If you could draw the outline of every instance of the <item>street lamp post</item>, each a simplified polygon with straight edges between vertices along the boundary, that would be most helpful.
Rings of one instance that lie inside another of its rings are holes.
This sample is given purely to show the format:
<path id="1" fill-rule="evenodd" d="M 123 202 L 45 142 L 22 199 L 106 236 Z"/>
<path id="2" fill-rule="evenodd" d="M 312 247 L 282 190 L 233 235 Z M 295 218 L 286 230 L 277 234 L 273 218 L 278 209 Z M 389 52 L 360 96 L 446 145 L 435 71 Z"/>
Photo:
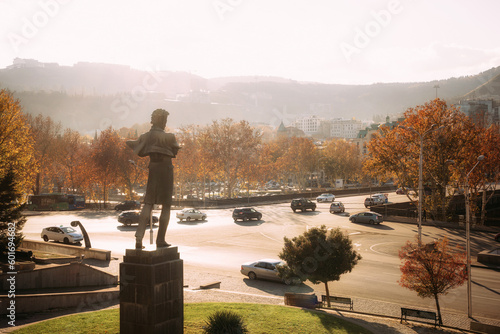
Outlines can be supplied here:
<path id="1" fill-rule="evenodd" d="M 468 173 L 465 179 L 465 194 L 466 216 L 466 239 L 467 273 L 467 289 L 468 311 L 468 317 L 471 318 L 472 316 L 472 311 L 471 288 L 471 263 L 470 240 L 470 207 L 469 184 L 469 177 L 472 172 L 479 163 L 484 159 L 484 155 L 480 155 L 477 159 L 476 163 Z"/>
<path id="2" fill-rule="evenodd" d="M 422 239 L 421 235 L 422 233 L 422 213 L 423 191 L 423 146 L 424 140 L 426 135 L 433 131 L 442 129 L 445 126 L 441 126 L 438 128 L 436 128 L 437 124 L 433 124 L 428 130 L 423 133 L 419 133 L 412 127 L 401 127 L 407 129 L 413 132 L 419 136 L 420 140 L 419 168 L 419 187 L 418 194 L 419 192 L 418 211 L 418 242 L 421 243 Z"/>

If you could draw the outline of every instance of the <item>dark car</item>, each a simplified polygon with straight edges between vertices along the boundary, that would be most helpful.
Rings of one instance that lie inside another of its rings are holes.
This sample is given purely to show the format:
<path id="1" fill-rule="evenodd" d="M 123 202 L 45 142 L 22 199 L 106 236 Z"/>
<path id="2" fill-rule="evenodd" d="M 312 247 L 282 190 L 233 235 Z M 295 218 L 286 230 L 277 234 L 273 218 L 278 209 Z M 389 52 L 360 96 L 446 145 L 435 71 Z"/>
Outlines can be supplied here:
<path id="1" fill-rule="evenodd" d="M 118 217 L 118 222 L 122 223 L 123 225 L 128 226 L 134 224 L 138 224 L 140 215 L 140 211 L 136 210 L 133 210 L 129 211 L 122 211 Z M 157 216 L 153 216 L 153 224 L 157 224 L 158 222 L 158 218 Z"/>
<path id="2" fill-rule="evenodd" d="M 383 216 L 381 214 L 374 212 L 369 211 L 367 212 L 363 212 L 355 214 L 349 217 L 349 220 L 354 223 L 362 223 L 379 224 L 384 221 L 383 220 Z"/>
<path id="3" fill-rule="evenodd" d="M 293 212 L 295 212 L 299 210 L 303 212 L 307 210 L 308 209 L 314 211 L 316 210 L 316 203 L 313 202 L 305 198 L 298 198 L 292 200 L 291 205 Z"/>
<path id="4" fill-rule="evenodd" d="M 114 209 L 118 211 L 133 210 L 139 209 L 141 208 L 141 204 L 139 201 L 131 200 L 126 200 L 116 205 Z"/>
<path id="5" fill-rule="evenodd" d="M 239 219 L 244 220 L 242 221 L 247 221 L 252 219 L 261 220 L 262 216 L 262 214 L 256 210 L 252 208 L 238 208 L 233 210 L 232 217 L 235 222 Z"/>

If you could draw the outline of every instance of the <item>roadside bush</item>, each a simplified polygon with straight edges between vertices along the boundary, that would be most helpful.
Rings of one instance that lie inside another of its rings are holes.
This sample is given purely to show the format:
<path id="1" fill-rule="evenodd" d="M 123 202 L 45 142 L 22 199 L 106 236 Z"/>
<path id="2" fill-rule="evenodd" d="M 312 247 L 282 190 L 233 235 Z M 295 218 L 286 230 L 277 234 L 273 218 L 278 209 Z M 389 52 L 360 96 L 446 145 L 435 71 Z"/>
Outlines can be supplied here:
<path id="1" fill-rule="evenodd" d="M 205 334 L 243 334 L 248 333 L 246 326 L 243 321 L 242 317 L 238 314 L 230 311 L 218 311 L 209 316 L 208 321 L 205 322 L 207 326 L 203 329 Z"/>

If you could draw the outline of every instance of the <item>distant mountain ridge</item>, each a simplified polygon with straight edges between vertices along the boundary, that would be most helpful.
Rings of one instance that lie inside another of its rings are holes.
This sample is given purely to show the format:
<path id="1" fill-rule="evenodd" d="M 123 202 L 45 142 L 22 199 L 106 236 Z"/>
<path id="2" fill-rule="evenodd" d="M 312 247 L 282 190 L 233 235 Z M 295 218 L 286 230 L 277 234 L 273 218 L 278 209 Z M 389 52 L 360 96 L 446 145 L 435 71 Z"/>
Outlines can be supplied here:
<path id="1" fill-rule="evenodd" d="M 348 85 L 301 82 L 275 77 L 230 77 L 206 79 L 186 72 L 142 71 L 121 65 L 86 63 L 79 63 L 71 67 L 54 64 L 44 67 L 25 67 L 0 69 L 0 87 L 13 91 L 27 113 L 48 115 L 65 126 L 84 132 L 91 132 L 111 125 L 115 128 L 130 127 L 135 123 L 148 123 L 151 111 L 157 108 L 164 108 L 170 111 L 169 126 L 174 127 L 191 124 L 207 124 L 217 119 L 230 117 L 236 120 L 245 119 L 252 123 L 265 123 L 277 128 L 282 120 L 286 126 L 297 117 L 308 114 L 326 118 L 384 119 L 388 116 L 395 117 L 402 114 L 407 108 L 423 104 L 437 96 L 454 105 L 464 98 L 500 98 L 500 67 L 495 67 L 476 75 L 428 82 L 408 83 L 380 83 L 368 85 Z"/>

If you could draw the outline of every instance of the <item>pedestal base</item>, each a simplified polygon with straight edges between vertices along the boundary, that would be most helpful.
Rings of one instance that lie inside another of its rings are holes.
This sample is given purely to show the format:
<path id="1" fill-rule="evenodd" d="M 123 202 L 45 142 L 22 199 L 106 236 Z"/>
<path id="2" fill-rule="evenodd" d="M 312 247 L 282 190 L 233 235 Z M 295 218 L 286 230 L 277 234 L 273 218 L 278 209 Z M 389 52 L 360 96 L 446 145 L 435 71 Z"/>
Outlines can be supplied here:
<path id="1" fill-rule="evenodd" d="M 127 249 L 123 261 L 120 265 L 120 334 L 151 333 L 183 333 L 183 262 L 180 258 L 177 247 L 171 247 L 152 250 L 143 250 Z"/>

